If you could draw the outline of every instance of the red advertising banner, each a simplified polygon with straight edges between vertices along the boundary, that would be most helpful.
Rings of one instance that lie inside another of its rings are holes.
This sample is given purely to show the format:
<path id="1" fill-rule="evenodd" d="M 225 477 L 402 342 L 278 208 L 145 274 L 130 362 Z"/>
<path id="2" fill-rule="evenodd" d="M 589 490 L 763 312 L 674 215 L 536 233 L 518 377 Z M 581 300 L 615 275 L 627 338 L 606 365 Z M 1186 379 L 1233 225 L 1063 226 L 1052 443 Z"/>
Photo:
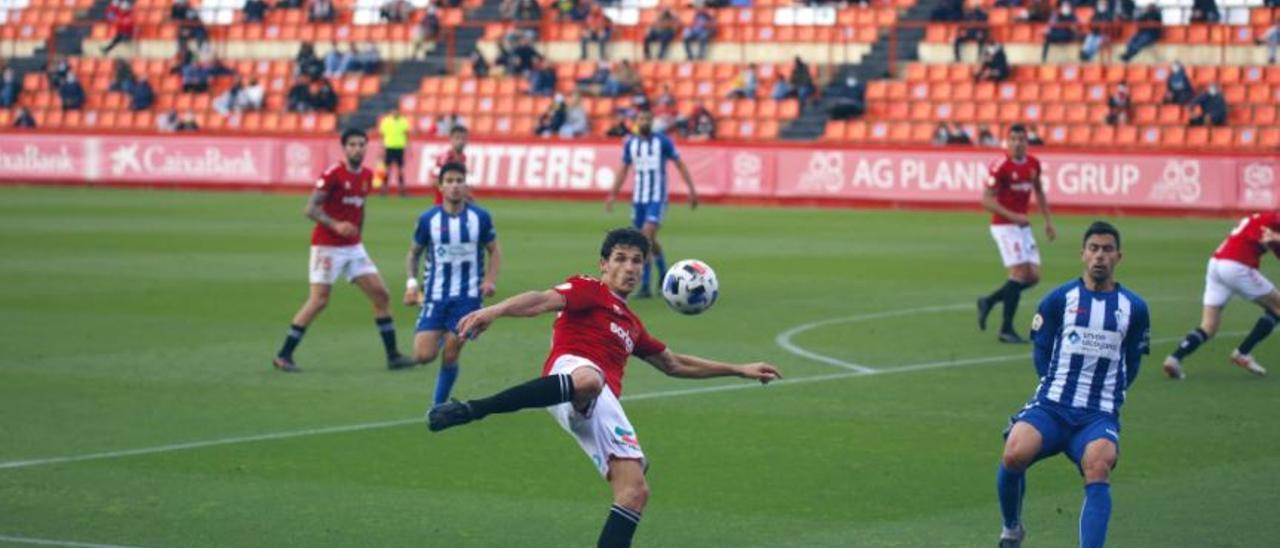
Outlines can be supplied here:
<path id="1" fill-rule="evenodd" d="M 1002 158 L 1001 150 L 965 148 L 867 149 L 681 143 L 679 149 L 701 196 L 712 198 L 744 198 L 767 201 L 888 202 L 911 204 L 975 204 L 983 189 L 990 163 Z M 60 135 L 1 133 L 0 138 L 0 183 L 66 182 L 282 188 L 309 186 L 326 166 L 341 159 L 341 148 L 333 137 L 212 137 L 188 135 Z M 1063 151 L 1036 151 L 1045 168 L 1044 181 L 1052 203 L 1087 208 L 1222 212 L 1280 207 L 1280 155 L 1128 154 Z M 597 196 L 609 189 L 622 164 L 619 142 L 532 140 L 483 140 L 468 145 L 469 181 L 484 195 Z M 429 141 L 408 150 L 406 171 L 410 187 L 425 188 L 432 174 L 434 158 L 448 146 L 445 141 Z M 669 168 L 670 190 L 677 197 L 688 193 L 675 168 Z M 382 157 L 380 148 L 372 146 L 365 164 L 374 166 Z"/>

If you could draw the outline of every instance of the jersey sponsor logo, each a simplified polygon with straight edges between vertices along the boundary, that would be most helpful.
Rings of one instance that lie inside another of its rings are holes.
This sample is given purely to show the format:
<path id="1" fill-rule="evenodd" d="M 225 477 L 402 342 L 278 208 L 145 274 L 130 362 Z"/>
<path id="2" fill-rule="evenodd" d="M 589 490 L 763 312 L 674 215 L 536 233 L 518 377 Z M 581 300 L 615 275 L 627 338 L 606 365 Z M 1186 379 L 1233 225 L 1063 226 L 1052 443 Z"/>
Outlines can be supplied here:
<path id="1" fill-rule="evenodd" d="M 365 203 L 365 198 L 358 196 L 345 196 L 341 199 L 341 203 L 345 205 L 349 205 L 358 208 L 362 208 Z"/>
<path id="2" fill-rule="evenodd" d="M 130 173 L 198 177 L 231 177 L 260 178 L 259 161 L 249 148 L 239 148 L 233 153 L 223 152 L 234 149 L 219 146 L 189 147 L 169 147 L 157 144 L 141 148 L 137 142 L 129 145 L 119 146 L 108 155 L 112 162 L 111 171 L 112 175 L 118 176 Z"/>
<path id="3" fill-rule="evenodd" d="M 615 441 L 635 449 L 639 449 L 639 444 L 634 431 L 628 430 L 620 426 L 615 426 L 613 432 L 615 437 Z"/>
<path id="4" fill-rule="evenodd" d="M 1032 331 L 1038 331 L 1043 325 L 1044 320 L 1041 314 L 1037 313 L 1033 318 L 1031 325 Z"/>
<path id="5" fill-rule="evenodd" d="M 1063 343 L 1062 350 L 1063 354 L 1074 354 L 1100 358 L 1118 359 L 1120 355 L 1121 339 L 1120 333 L 1106 330 L 1082 328 L 1075 327 L 1068 330 L 1062 338 Z"/>
<path id="6" fill-rule="evenodd" d="M 1150 199 L 1161 201 L 1176 201 L 1184 203 L 1195 203 L 1202 194 L 1202 184 L 1200 180 L 1201 166 L 1199 160 L 1171 160 L 1166 162 L 1162 173 L 1161 180 L 1154 185 L 1149 195 Z"/>
<path id="7" fill-rule="evenodd" d="M 622 340 L 628 354 L 633 353 L 634 345 L 633 340 L 628 332 L 623 328 L 614 322 L 610 322 L 610 330 Z"/>
<path id="8" fill-rule="evenodd" d="M 435 254 L 438 259 L 448 262 L 463 261 L 475 258 L 477 251 L 476 243 L 455 243 L 453 244 L 436 244 L 435 249 Z"/>

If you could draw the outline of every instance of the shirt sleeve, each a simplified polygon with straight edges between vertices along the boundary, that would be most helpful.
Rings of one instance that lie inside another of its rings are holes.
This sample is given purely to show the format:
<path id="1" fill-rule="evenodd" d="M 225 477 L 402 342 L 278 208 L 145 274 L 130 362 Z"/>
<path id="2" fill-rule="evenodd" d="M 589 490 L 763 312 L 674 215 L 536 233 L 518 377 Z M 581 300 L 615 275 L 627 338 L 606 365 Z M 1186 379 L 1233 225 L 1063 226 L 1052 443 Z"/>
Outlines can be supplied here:
<path id="1" fill-rule="evenodd" d="M 1002 170 L 1004 162 L 1000 161 L 996 161 L 989 166 L 988 173 L 988 177 L 986 181 L 986 186 L 989 188 L 993 188 L 999 186 L 999 183 L 1002 177 Z"/>
<path id="2" fill-rule="evenodd" d="M 681 159 L 672 141 L 664 135 L 661 140 L 662 153 L 666 158 L 674 160 Z"/>
<path id="3" fill-rule="evenodd" d="M 667 349 L 667 345 L 653 336 L 641 325 L 640 335 L 633 349 L 632 355 L 643 358 L 649 356 L 660 353 Z"/>
<path id="4" fill-rule="evenodd" d="M 1061 330 L 1061 321 L 1063 314 L 1064 301 L 1060 293 L 1056 291 L 1051 293 L 1042 300 L 1032 322 L 1033 361 L 1038 375 L 1041 379 L 1048 374 L 1054 346 Z"/>
<path id="5" fill-rule="evenodd" d="M 563 283 L 552 288 L 557 292 L 561 294 L 566 300 L 564 311 L 575 311 L 587 309 L 596 306 L 600 303 L 600 295 L 601 287 L 600 283 L 582 276 L 576 276 L 568 279 Z"/>
<path id="6" fill-rule="evenodd" d="M 493 223 L 491 215 L 486 214 L 481 217 L 480 237 L 481 243 L 487 244 L 497 239 L 496 228 Z"/>
<path id="7" fill-rule="evenodd" d="M 419 218 L 413 237 L 413 241 L 418 245 L 424 247 L 429 247 L 431 241 L 431 237 L 429 227 L 429 223 L 426 216 L 424 216 Z"/>
<path id="8" fill-rule="evenodd" d="M 1135 306 L 1125 340 L 1125 354 L 1127 387 L 1132 385 L 1137 378 L 1142 357 L 1150 353 L 1150 327 L 1149 310 L 1144 302 L 1140 306 Z"/>
<path id="9" fill-rule="evenodd" d="M 335 168 L 330 168 L 324 172 L 316 182 L 316 189 L 327 193 L 332 191 L 334 186 L 336 183 L 336 177 L 334 176 Z"/>

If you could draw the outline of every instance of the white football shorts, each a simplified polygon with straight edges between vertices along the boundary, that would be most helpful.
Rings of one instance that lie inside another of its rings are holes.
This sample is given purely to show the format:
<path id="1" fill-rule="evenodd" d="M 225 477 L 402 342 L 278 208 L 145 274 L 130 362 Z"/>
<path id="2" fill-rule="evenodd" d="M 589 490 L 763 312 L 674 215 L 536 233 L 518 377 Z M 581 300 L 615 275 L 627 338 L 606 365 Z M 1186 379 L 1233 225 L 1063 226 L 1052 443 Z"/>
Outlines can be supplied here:
<path id="1" fill-rule="evenodd" d="M 1271 293 L 1276 287 L 1256 269 L 1244 264 L 1230 260 L 1211 258 L 1208 262 L 1203 300 L 1204 306 L 1223 307 L 1234 293 L 1252 301 Z"/>
<path id="2" fill-rule="evenodd" d="M 618 399 L 606 385 L 585 414 L 574 409 L 571 401 L 547 408 L 555 420 L 572 436 L 591 459 L 601 476 L 608 480 L 609 458 L 631 459 L 640 460 L 642 467 L 647 468 L 647 461 L 639 444 L 635 430 L 630 423 Z M 580 356 L 562 355 L 554 363 L 548 375 L 570 375 L 574 370 L 584 367 L 592 368 L 604 379 L 604 374 L 596 364 Z"/>
<path id="3" fill-rule="evenodd" d="M 349 246 L 311 246 L 309 277 L 310 283 L 332 285 L 340 275 L 345 275 L 348 282 L 365 275 L 378 273 L 376 266 L 368 255 L 362 243 Z"/>
<path id="4" fill-rule="evenodd" d="M 995 224 L 990 226 L 991 235 L 997 244 L 1005 267 L 1011 267 L 1016 265 L 1029 263 L 1039 265 L 1041 261 L 1038 249 L 1031 227 L 1011 224 Z"/>

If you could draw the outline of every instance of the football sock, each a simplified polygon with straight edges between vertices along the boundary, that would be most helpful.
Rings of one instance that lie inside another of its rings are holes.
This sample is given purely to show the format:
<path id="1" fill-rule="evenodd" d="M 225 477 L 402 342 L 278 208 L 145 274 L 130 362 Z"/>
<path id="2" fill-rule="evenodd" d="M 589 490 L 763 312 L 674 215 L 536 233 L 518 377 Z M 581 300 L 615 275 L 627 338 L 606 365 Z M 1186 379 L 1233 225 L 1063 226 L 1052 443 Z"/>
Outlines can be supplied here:
<path id="1" fill-rule="evenodd" d="M 997 488 L 1003 521 L 1003 526 L 1007 529 L 1015 529 L 1019 524 L 1022 499 L 1025 492 L 1025 472 L 1016 473 L 1008 470 L 1001 464 L 997 477 Z"/>
<path id="2" fill-rule="evenodd" d="M 1105 544 L 1108 524 L 1111 511 L 1111 496 L 1108 482 L 1098 482 L 1085 485 L 1085 498 L 1080 519 L 1080 548 L 1102 548 Z"/>
<path id="3" fill-rule="evenodd" d="M 292 359 L 292 353 L 300 342 L 306 331 L 306 327 L 291 324 L 283 345 L 278 353 L 278 357 L 288 359 Z"/>
<path id="4" fill-rule="evenodd" d="M 640 513 L 615 503 L 611 506 L 609 515 L 602 530 L 598 541 L 597 548 L 626 548 L 631 546 L 632 539 L 641 517 Z"/>
<path id="5" fill-rule="evenodd" d="M 1012 284 L 1017 283 L 1012 280 L 1007 279 L 1004 284 L 1003 284 L 992 293 L 985 298 L 988 301 L 992 303 L 1002 301 L 1006 292 L 1008 291 Z"/>
<path id="6" fill-rule="evenodd" d="M 394 358 L 400 354 L 396 348 L 395 331 L 392 318 L 388 317 L 376 318 L 375 321 L 380 333 L 386 354 L 390 358 Z"/>
<path id="7" fill-rule="evenodd" d="M 1256 345 L 1268 336 L 1273 330 L 1280 318 L 1268 309 L 1257 321 L 1252 329 L 1238 348 L 1240 353 L 1248 355 Z"/>
<path id="8" fill-rule="evenodd" d="M 1210 338 L 1201 328 L 1197 327 L 1185 336 L 1172 355 L 1180 361 L 1192 353 L 1202 344 Z"/>
<path id="9" fill-rule="evenodd" d="M 542 408 L 572 400 L 574 391 L 572 377 L 568 375 L 550 375 L 515 386 L 492 396 L 467 402 L 475 419 L 496 413 L 507 413 L 527 408 Z"/>
<path id="10" fill-rule="evenodd" d="M 1021 293 L 1027 286 L 1020 282 L 1009 280 L 1006 285 L 1003 295 L 1003 311 L 1001 332 L 1014 332 L 1013 325 L 1013 320 L 1016 313 Z"/>
<path id="11" fill-rule="evenodd" d="M 656 265 L 657 269 L 656 273 L 659 278 L 663 278 L 665 275 L 667 270 L 667 266 L 664 254 L 659 253 L 655 255 L 654 260 L 656 261 Z M 663 283 L 660 280 L 659 284 Z"/>
<path id="12" fill-rule="evenodd" d="M 459 364 L 455 362 L 450 364 L 443 364 L 438 374 L 434 395 L 433 405 L 439 405 L 447 401 L 452 388 L 457 378 L 459 371 Z"/>
<path id="13" fill-rule="evenodd" d="M 651 275 L 651 271 L 652 261 L 646 260 L 643 269 L 643 274 L 642 281 L 641 290 L 647 291 L 650 287 Z"/>

